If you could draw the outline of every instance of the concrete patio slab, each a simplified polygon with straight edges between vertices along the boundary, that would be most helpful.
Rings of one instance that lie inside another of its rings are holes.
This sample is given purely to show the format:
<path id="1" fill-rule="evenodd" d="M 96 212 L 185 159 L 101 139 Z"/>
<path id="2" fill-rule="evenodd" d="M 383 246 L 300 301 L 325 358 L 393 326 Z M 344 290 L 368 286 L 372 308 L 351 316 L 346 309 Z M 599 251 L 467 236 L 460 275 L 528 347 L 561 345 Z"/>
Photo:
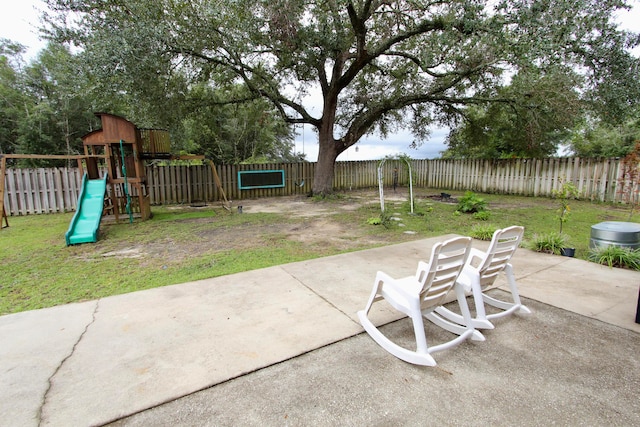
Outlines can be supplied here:
<path id="1" fill-rule="evenodd" d="M 426 425 L 493 426 L 551 426 L 602 425 L 631 426 L 640 425 L 640 400 L 636 397 L 640 382 L 640 340 L 636 333 L 525 298 L 534 315 L 512 317 L 498 320 L 496 329 L 487 333 L 487 342 L 467 341 L 454 349 L 437 354 L 438 367 L 428 368 L 407 364 L 386 353 L 365 333 L 305 354 L 282 364 L 274 365 L 114 423 L 113 427 L 180 426 L 398 426 L 421 427 Z M 407 319 L 383 326 L 384 333 L 408 344 L 411 340 L 411 327 Z M 429 332 L 440 338 L 438 329 L 427 326 Z"/>

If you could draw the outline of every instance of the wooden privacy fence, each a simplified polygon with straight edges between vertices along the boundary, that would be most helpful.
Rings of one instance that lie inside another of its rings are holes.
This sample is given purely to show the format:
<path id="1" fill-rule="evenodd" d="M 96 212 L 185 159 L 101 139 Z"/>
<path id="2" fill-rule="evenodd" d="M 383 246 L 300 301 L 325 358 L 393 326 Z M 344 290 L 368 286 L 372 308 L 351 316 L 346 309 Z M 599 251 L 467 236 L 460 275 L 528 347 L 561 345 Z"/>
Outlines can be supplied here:
<path id="1" fill-rule="evenodd" d="M 78 168 L 40 168 L 34 169 L 8 168 L 5 173 L 4 209 L 8 215 L 20 215 L 74 211 L 77 206 L 78 196 L 81 185 L 82 177 Z"/>
<path id="2" fill-rule="evenodd" d="M 540 159 L 478 160 L 411 160 L 412 176 L 415 188 L 424 188 L 533 196 L 549 196 L 565 182 L 571 182 L 580 190 L 582 198 L 610 202 L 638 202 L 637 185 L 624 180 L 623 163 L 618 159 L 547 158 Z M 21 215 L 72 211 L 76 209 L 77 199 L 82 177 L 76 168 L 24 169 L 8 168 L 5 175 L 5 208 L 8 215 Z M 245 199 L 302 194 L 311 192 L 316 163 L 300 163 L 245 165 L 215 165 L 227 199 L 236 202 Z M 163 166 L 151 165 L 146 167 L 151 205 L 207 203 L 221 201 L 223 197 L 214 180 L 213 173 L 208 164 Z M 379 161 L 336 162 L 334 177 L 334 189 L 341 191 L 377 187 Z M 240 189 L 238 183 L 238 171 L 277 171 L 284 171 L 283 187 Z M 399 169 L 399 186 L 408 185 L 408 169 L 404 161 L 388 160 L 383 164 L 384 185 L 391 185 L 393 167 Z"/>

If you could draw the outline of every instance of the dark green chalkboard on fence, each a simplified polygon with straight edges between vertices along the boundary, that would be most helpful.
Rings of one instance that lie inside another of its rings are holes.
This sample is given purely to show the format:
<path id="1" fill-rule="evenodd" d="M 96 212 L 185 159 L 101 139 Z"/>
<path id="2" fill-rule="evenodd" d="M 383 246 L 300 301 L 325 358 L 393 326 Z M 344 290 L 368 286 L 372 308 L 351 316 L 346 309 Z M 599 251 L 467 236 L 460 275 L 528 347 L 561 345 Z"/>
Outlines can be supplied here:
<path id="1" fill-rule="evenodd" d="M 285 186 L 285 180 L 284 170 L 258 170 L 254 171 L 238 171 L 238 183 L 239 189 L 276 188 Z"/>

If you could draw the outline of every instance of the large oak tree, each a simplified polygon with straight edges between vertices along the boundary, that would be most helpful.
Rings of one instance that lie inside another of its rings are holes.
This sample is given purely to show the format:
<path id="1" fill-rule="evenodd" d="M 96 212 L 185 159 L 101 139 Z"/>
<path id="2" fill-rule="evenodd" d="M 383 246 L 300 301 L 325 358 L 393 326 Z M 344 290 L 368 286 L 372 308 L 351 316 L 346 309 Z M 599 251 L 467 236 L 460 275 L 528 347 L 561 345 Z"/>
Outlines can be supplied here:
<path id="1" fill-rule="evenodd" d="M 629 95 L 616 84 L 628 71 L 637 71 L 637 64 L 627 51 L 638 43 L 636 36 L 618 31 L 612 19 L 614 12 L 627 6 L 625 0 L 400 0 L 179 0 L 46 0 L 52 11 L 48 18 L 50 36 L 76 43 L 90 55 L 87 66 L 103 74 L 125 76 L 155 91 L 169 85 L 171 74 L 178 71 L 190 82 L 206 82 L 219 90 L 242 82 L 248 89 L 248 98 L 263 97 L 269 100 L 290 124 L 306 123 L 317 129 L 319 153 L 313 188 L 315 194 L 331 193 L 334 167 L 337 156 L 369 133 L 376 132 L 383 136 L 402 127 L 411 129 L 418 144 L 427 138 L 431 124 L 449 124 L 469 105 L 514 101 L 498 90 L 508 76 L 532 65 L 541 70 L 559 65 L 576 68 L 585 77 L 580 92 L 623 105 Z"/>

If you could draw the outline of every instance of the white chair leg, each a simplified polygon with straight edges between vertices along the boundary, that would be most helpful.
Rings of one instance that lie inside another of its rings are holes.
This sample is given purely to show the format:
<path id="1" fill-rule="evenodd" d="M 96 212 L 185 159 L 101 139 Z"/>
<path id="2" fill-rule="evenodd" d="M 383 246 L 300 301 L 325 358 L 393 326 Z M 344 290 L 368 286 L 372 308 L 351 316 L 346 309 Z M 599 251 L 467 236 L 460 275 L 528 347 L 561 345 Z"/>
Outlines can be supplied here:
<path id="1" fill-rule="evenodd" d="M 484 341 L 485 337 L 481 333 L 475 329 L 468 305 L 465 293 L 463 287 L 459 285 L 455 285 L 455 289 L 459 306 L 461 311 L 464 323 L 467 329 L 472 331 L 471 336 L 472 340 L 480 341 Z M 487 322 L 492 327 L 494 326 L 489 322 Z"/>
<path id="2" fill-rule="evenodd" d="M 378 301 L 378 300 L 382 299 L 382 297 L 379 293 L 380 287 L 381 287 L 383 282 L 380 280 L 376 280 L 376 284 L 373 288 L 364 310 L 363 311 L 366 315 L 368 314 L 374 302 Z"/>
<path id="3" fill-rule="evenodd" d="M 446 319 L 452 322 L 456 323 L 460 325 L 464 325 L 464 320 L 463 316 L 450 310 L 443 306 L 439 306 L 441 307 L 438 307 L 434 310 L 437 314 Z"/>
<path id="4" fill-rule="evenodd" d="M 472 326 L 472 321 L 463 286 L 456 284 L 455 290 L 462 315 L 457 315 L 449 310 L 445 309 L 448 313 L 454 314 L 454 317 L 460 317 L 464 323 L 462 324 L 455 324 L 448 321 L 441 317 L 437 310 L 425 313 L 423 316 L 435 324 L 452 333 L 459 335 L 457 338 L 442 344 L 430 348 L 429 351 L 432 353 L 453 347 L 461 343 L 467 339 L 471 339 L 475 341 L 485 341 L 485 337 Z"/>
<path id="5" fill-rule="evenodd" d="M 422 319 L 422 315 L 419 305 L 411 308 L 411 316 L 416 342 L 416 352 L 421 354 L 424 353 L 428 353 L 428 348 L 425 331 L 424 324 Z"/>
<path id="6" fill-rule="evenodd" d="M 511 264 L 507 264 L 505 268 L 505 272 L 512 296 L 515 304 L 519 307 L 518 312 L 523 313 L 530 314 L 531 312 L 527 307 L 522 304 L 517 287 L 517 284 L 515 279 L 515 275 L 513 271 L 513 268 Z"/>
<path id="7" fill-rule="evenodd" d="M 472 286 L 472 291 L 476 313 L 476 317 L 472 319 L 472 327 L 480 329 L 494 329 L 494 325 L 487 319 L 486 311 L 485 311 L 483 294 L 481 289 L 479 283 L 474 283 Z"/>
<path id="8" fill-rule="evenodd" d="M 515 311 L 516 304 L 496 299 L 484 293 L 482 298 L 484 303 L 493 307 L 498 308 L 504 311 L 509 311 L 509 313 Z M 495 317 L 495 315 L 489 315 L 485 316 L 488 318 Z M 501 314 L 500 312 L 496 314 Z"/>
<path id="9" fill-rule="evenodd" d="M 467 332 L 468 328 L 460 324 L 454 323 L 447 320 L 443 317 L 434 311 L 434 312 L 425 313 L 424 317 L 436 325 L 448 331 L 457 335 L 462 335 Z"/>
<path id="10" fill-rule="evenodd" d="M 443 318 L 460 325 L 467 325 L 469 321 L 465 320 L 464 316 L 460 314 L 454 312 L 445 307 L 441 306 L 436 308 L 435 312 Z M 471 315 L 469 314 L 471 324 L 473 328 L 482 329 L 494 329 L 494 325 L 488 320 L 484 320 L 471 318 Z M 468 311 L 468 305 L 465 297 L 464 301 Z"/>

